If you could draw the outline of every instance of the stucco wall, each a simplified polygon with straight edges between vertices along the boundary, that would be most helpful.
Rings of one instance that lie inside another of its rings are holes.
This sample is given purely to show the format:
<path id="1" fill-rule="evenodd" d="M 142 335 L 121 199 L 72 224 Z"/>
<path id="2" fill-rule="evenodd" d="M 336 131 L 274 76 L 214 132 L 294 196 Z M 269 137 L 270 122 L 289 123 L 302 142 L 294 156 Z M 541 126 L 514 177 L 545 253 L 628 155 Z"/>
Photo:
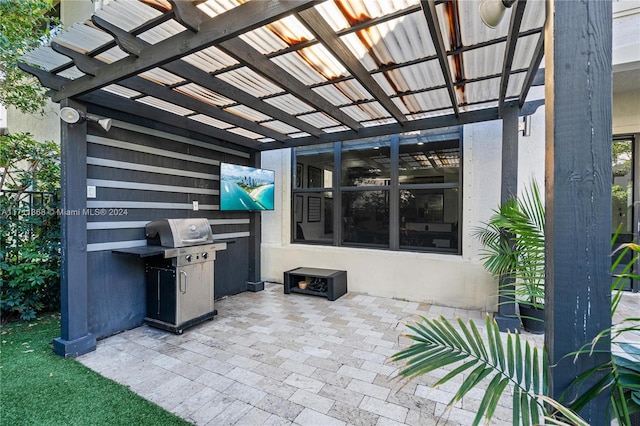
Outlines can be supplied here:
<path id="1" fill-rule="evenodd" d="M 474 227 L 487 220 L 500 200 L 501 141 L 502 127 L 501 121 L 465 125 L 463 133 L 463 156 L 462 255 L 456 255 L 319 246 L 290 243 L 291 181 L 291 152 L 287 150 L 266 152 L 262 154 L 262 167 L 273 169 L 280 178 L 276 183 L 276 210 L 262 213 L 262 279 L 282 283 L 284 271 L 301 266 L 348 270 L 348 291 L 463 308 L 495 310 L 496 281 L 483 269 L 480 256 L 481 244 L 470 235 Z M 533 122 L 531 137 L 520 137 L 520 181 L 535 176 L 540 180 L 544 175 L 544 113 L 539 111 Z"/>
<path id="2" fill-rule="evenodd" d="M 7 108 L 7 125 L 9 133 L 30 133 L 36 141 L 45 141 L 52 140 L 59 144 L 60 142 L 60 130 L 59 105 L 48 101 L 45 107 L 45 111 L 44 115 L 36 114 L 32 114 L 26 115 L 21 113 L 13 107 Z"/>
<path id="3" fill-rule="evenodd" d="M 613 135 L 640 133 L 640 83 L 636 81 L 637 90 L 623 91 L 623 90 L 614 92 L 613 99 Z M 635 75 L 640 77 L 640 72 Z"/>

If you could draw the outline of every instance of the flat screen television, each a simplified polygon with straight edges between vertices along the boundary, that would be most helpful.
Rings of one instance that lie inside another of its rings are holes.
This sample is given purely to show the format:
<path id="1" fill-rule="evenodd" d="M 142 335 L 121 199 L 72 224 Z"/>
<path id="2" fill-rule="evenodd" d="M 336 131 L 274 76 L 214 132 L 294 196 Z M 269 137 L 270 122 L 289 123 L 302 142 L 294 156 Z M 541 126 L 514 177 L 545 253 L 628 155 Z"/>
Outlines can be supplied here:
<path id="1" fill-rule="evenodd" d="M 274 187 L 275 173 L 274 171 L 226 163 L 220 163 L 220 211 L 251 211 L 274 210 Z"/>

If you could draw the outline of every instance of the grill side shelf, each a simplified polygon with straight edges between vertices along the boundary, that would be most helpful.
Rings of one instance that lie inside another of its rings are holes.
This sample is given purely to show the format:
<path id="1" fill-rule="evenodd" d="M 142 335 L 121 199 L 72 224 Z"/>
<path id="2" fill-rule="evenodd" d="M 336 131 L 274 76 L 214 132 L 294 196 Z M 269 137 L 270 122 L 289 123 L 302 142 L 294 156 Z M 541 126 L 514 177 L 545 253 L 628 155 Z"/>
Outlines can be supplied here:
<path id="1" fill-rule="evenodd" d="M 115 254 L 126 255 L 141 258 L 145 258 L 159 255 L 163 255 L 166 249 L 165 247 L 157 246 L 151 246 L 147 245 L 149 246 L 144 246 L 127 248 L 115 249 L 111 252 Z"/>

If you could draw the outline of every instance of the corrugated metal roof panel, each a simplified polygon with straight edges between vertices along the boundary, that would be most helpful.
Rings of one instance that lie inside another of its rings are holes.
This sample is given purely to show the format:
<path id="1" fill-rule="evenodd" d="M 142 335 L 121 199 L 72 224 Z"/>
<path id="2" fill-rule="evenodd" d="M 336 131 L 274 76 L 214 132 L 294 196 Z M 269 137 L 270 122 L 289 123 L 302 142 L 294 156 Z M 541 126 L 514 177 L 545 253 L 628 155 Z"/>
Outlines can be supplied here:
<path id="1" fill-rule="evenodd" d="M 542 34 L 536 34 L 530 36 L 519 38 L 517 42 L 516 47 L 514 54 L 512 69 L 517 69 L 528 68 L 534 55 L 536 46 L 539 38 L 545 36 Z"/>
<path id="2" fill-rule="evenodd" d="M 272 61 L 306 85 L 318 84 L 332 79 L 344 76 L 348 76 L 349 74 L 342 64 L 322 45 L 318 44 L 293 52 L 272 58 Z"/>
<path id="3" fill-rule="evenodd" d="M 389 114 L 378 102 L 368 102 L 352 106 L 341 108 L 342 112 L 343 111 L 353 118 L 358 121 L 366 121 L 384 118 L 388 118 Z"/>
<path id="4" fill-rule="evenodd" d="M 207 1 L 198 5 L 199 9 L 207 14 L 212 17 L 220 14 L 226 11 L 238 6 L 245 2 L 241 0 L 207 0 Z"/>
<path id="5" fill-rule="evenodd" d="M 334 30 L 341 31 L 338 35 L 402 112 L 410 120 L 453 113 L 447 90 L 440 88 L 445 84 L 425 18 L 417 0 L 330 0 L 314 6 Z M 276 53 L 269 60 L 313 90 L 363 126 L 372 126 L 396 122 L 389 114 L 327 48 L 313 40 L 314 34 L 302 24 L 295 13 L 240 37 L 263 54 Z M 355 123 L 345 124 L 314 108 L 300 94 L 288 93 L 281 86 L 280 79 L 263 77 L 257 64 L 243 64 L 215 47 L 209 47 L 181 59 L 206 72 L 216 72 L 215 77 L 327 132 L 349 130 Z M 146 28 L 138 37 L 148 43 L 156 44 L 186 30 L 172 14 L 160 15 L 170 10 L 169 0 L 111 0 L 97 15 L 125 31 Z M 513 8 L 509 9 L 498 29 L 488 29 L 480 20 L 475 1 L 438 1 L 436 7 L 446 48 L 463 48 L 506 37 Z M 257 105 L 238 105 L 235 101 L 157 67 L 138 75 L 200 101 L 258 123 L 290 137 L 309 136 L 283 118 L 282 122 L 256 110 Z M 480 48 L 469 49 L 450 58 L 455 81 L 465 81 L 499 75 L 502 70 L 505 45 L 504 41 Z M 462 112 L 497 106 L 500 77 L 455 86 L 455 93 Z M 57 42 L 84 54 L 104 48 L 113 42 L 112 37 L 89 22 L 73 25 L 57 37 Z M 72 79 L 85 76 L 65 57 L 44 46 L 24 56 L 25 61 L 46 69 L 64 69 L 59 75 Z M 121 87 L 113 82 L 127 77 L 114 68 L 112 78 L 103 90 L 126 98 L 143 96 L 140 102 L 180 115 L 192 115 L 192 110 Z M 540 33 L 518 39 L 513 60 L 512 70 L 529 69 Z M 544 2 L 533 0 L 526 5 L 521 31 L 539 28 L 544 22 Z M 201 0 L 193 3 L 210 16 L 220 15 L 248 0 Z M 234 128 L 234 133 L 264 141 L 273 140 L 257 133 L 243 131 L 228 123 L 199 114 L 193 119 L 218 128 Z M 135 60 L 116 46 L 95 57 L 106 63 Z M 521 72 L 510 76 L 506 94 L 509 99 L 520 95 L 526 74 Z M 64 94 L 71 94 L 85 89 L 71 82 Z M 311 40 L 313 45 L 298 50 L 289 48 Z"/>
<path id="6" fill-rule="evenodd" d="M 354 102 L 373 99 L 371 95 L 367 92 L 357 80 L 351 79 L 352 80 L 343 81 L 332 85 L 320 86 L 312 89 L 335 105 L 345 105 Z"/>
<path id="7" fill-rule="evenodd" d="M 521 26 L 521 31 L 524 31 L 536 28 L 540 28 L 544 26 L 546 18 L 545 1 L 528 1 L 525 10 Z"/>
<path id="8" fill-rule="evenodd" d="M 519 73 L 510 75 L 509 82 L 507 88 L 506 97 L 519 97 L 522 90 L 522 87 L 525 81 L 526 73 Z"/>
<path id="9" fill-rule="evenodd" d="M 434 55 L 435 50 L 422 12 L 417 12 L 364 29 L 341 37 L 343 41 L 360 60 L 369 71 L 377 69 L 381 66 L 404 63 L 409 61 Z"/>
<path id="10" fill-rule="evenodd" d="M 365 127 L 373 127 L 381 125 L 392 124 L 397 123 L 397 121 L 393 118 L 382 118 L 384 119 L 380 119 L 368 121 L 363 121 L 361 124 Z"/>
<path id="11" fill-rule="evenodd" d="M 85 54 L 105 45 L 114 39 L 107 33 L 92 26 L 78 23 L 61 32 L 61 34 L 54 40 L 58 43 L 62 45 Z"/>
<path id="12" fill-rule="evenodd" d="M 187 30 L 187 29 L 175 20 L 168 20 L 138 35 L 138 37 L 148 43 L 153 44 L 163 41 L 170 37 Z"/>
<path id="13" fill-rule="evenodd" d="M 296 97 L 290 94 L 286 94 L 281 96 L 265 99 L 265 102 L 270 104 L 292 115 L 296 115 L 316 110 L 308 104 L 302 101 Z"/>
<path id="14" fill-rule="evenodd" d="M 284 91 L 281 87 L 277 86 L 248 68 L 244 67 L 239 69 L 219 74 L 218 77 L 223 80 L 256 97 L 263 97 L 284 92 Z"/>
<path id="15" fill-rule="evenodd" d="M 238 116 L 254 122 L 270 120 L 273 118 L 256 110 L 255 110 L 244 105 L 237 105 L 229 108 L 225 108 L 225 110 Z"/>
<path id="16" fill-rule="evenodd" d="M 416 93 L 393 99 L 394 103 L 400 107 L 403 112 L 415 113 L 423 111 L 428 111 L 440 108 L 451 106 L 451 104 L 447 89 L 439 89 L 434 91 Z"/>
<path id="17" fill-rule="evenodd" d="M 338 121 L 330 117 L 326 114 L 321 112 L 316 112 L 318 113 L 307 114 L 299 116 L 300 119 L 318 128 L 322 128 L 334 126 L 340 124 Z"/>
<path id="18" fill-rule="evenodd" d="M 142 98 L 136 99 L 137 102 L 140 102 L 154 107 L 174 114 L 183 116 L 194 113 L 194 111 L 179 106 L 150 96 L 147 96 Z"/>
<path id="19" fill-rule="evenodd" d="M 198 115 L 189 116 L 188 118 L 214 127 L 220 129 L 227 129 L 233 127 L 231 124 L 225 122 L 208 116 L 203 114 L 196 114 Z"/>
<path id="20" fill-rule="evenodd" d="M 485 109 L 498 107 L 498 102 L 497 100 L 495 101 L 491 101 L 468 105 L 464 105 L 460 107 L 460 111 L 463 112 L 468 112 Z"/>
<path id="21" fill-rule="evenodd" d="M 39 68 L 49 71 L 63 65 L 72 62 L 69 58 L 54 51 L 49 46 L 42 46 L 27 53 L 21 57 L 21 60 L 28 64 L 34 65 Z"/>
<path id="22" fill-rule="evenodd" d="M 264 135 L 259 134 L 248 130 L 236 127 L 234 128 L 228 129 L 228 131 L 251 139 L 257 139 L 264 138 Z"/>
<path id="23" fill-rule="evenodd" d="M 316 6 L 323 14 L 335 31 L 346 28 L 344 25 L 345 21 L 350 26 L 396 12 L 417 4 L 419 0 L 336 0 L 334 5 L 330 2 L 326 5 Z M 341 17 L 335 12 L 340 12 Z M 327 16 L 334 18 L 329 20 Z"/>
<path id="24" fill-rule="evenodd" d="M 336 32 L 350 27 L 349 23 L 345 17 L 340 11 L 340 10 L 333 1 L 326 1 L 314 7 L 318 10 L 318 11 L 332 28 Z"/>
<path id="25" fill-rule="evenodd" d="M 409 91 L 425 89 L 445 84 L 438 60 L 432 60 L 394 69 L 373 75 L 374 79 L 378 82 L 388 95 L 393 95 Z"/>
<path id="26" fill-rule="evenodd" d="M 212 72 L 220 70 L 239 63 L 235 59 L 215 47 L 210 47 L 187 56 L 182 59 L 186 62 L 201 69 L 206 72 Z"/>
<path id="27" fill-rule="evenodd" d="M 486 100 L 497 99 L 499 95 L 500 82 L 501 78 L 494 78 L 477 82 L 469 83 L 464 86 L 464 93 L 465 97 L 464 102 L 471 103 L 481 102 Z"/>
<path id="28" fill-rule="evenodd" d="M 289 137 L 294 138 L 298 138 L 310 136 L 311 135 L 305 132 L 298 132 L 300 133 L 296 133 L 288 135 Z"/>
<path id="29" fill-rule="evenodd" d="M 126 98 L 130 98 L 142 95 L 140 92 L 123 87 L 115 84 L 111 84 L 101 89 L 103 90 L 116 95 Z"/>
<path id="30" fill-rule="evenodd" d="M 86 75 L 75 66 L 72 67 L 58 73 L 58 75 L 72 80 L 85 76 L 83 75 Z"/>
<path id="31" fill-rule="evenodd" d="M 434 111 L 424 112 L 413 114 L 407 115 L 407 119 L 411 121 L 413 120 L 417 120 L 427 118 L 448 115 L 450 115 L 454 113 L 453 109 L 449 108 L 450 109 L 445 109 Z"/>
<path id="32" fill-rule="evenodd" d="M 492 75 L 501 73 L 505 51 L 506 43 L 501 43 L 467 51 L 462 55 L 464 68 L 464 78 L 470 79 Z M 449 55 L 449 63 L 453 70 L 454 64 L 453 58 Z M 494 58 L 494 60 L 487 60 L 487 58 Z"/>
<path id="33" fill-rule="evenodd" d="M 280 121 L 274 120 L 275 121 L 264 122 L 260 124 L 275 131 L 285 134 L 288 134 L 300 132 L 300 130 L 294 127 L 284 123 Z"/>
<path id="34" fill-rule="evenodd" d="M 233 104 L 236 102 L 234 101 L 194 83 L 191 83 L 174 88 L 176 91 L 200 100 L 202 102 L 215 106 L 220 107 Z"/>
<path id="35" fill-rule="evenodd" d="M 126 52 L 122 51 L 118 46 L 116 46 L 100 54 L 95 56 L 95 58 L 102 61 L 106 63 L 112 63 L 129 56 Z"/>
<path id="36" fill-rule="evenodd" d="M 244 40 L 257 50 L 264 54 L 268 54 L 300 43 L 305 41 L 314 40 L 313 34 L 294 16 L 288 16 L 284 18 L 240 36 Z"/>
<path id="37" fill-rule="evenodd" d="M 117 1 L 110 1 L 94 14 L 124 30 L 129 32 L 148 21 L 160 16 L 161 12 L 138 1 L 121 0 Z"/>
<path id="38" fill-rule="evenodd" d="M 346 131 L 351 130 L 346 126 L 337 126 L 333 127 L 330 127 L 322 129 L 327 133 L 332 133 Z"/>
<path id="39" fill-rule="evenodd" d="M 155 68 L 138 75 L 144 78 L 152 81 L 166 86 L 170 85 L 174 85 L 186 81 L 185 79 L 172 73 L 160 68 Z"/>
<path id="40" fill-rule="evenodd" d="M 456 42 L 464 46 L 468 46 L 498 38 L 508 34 L 510 17 L 514 7 L 507 9 L 504 17 L 500 24 L 494 29 L 492 29 L 483 24 L 478 11 L 479 2 L 471 1 L 459 1 L 455 2 L 447 2 L 437 5 L 436 8 L 446 49 L 451 51 L 453 43 L 453 31 L 450 24 L 451 20 L 456 14 L 459 18 L 459 24 L 461 39 Z"/>

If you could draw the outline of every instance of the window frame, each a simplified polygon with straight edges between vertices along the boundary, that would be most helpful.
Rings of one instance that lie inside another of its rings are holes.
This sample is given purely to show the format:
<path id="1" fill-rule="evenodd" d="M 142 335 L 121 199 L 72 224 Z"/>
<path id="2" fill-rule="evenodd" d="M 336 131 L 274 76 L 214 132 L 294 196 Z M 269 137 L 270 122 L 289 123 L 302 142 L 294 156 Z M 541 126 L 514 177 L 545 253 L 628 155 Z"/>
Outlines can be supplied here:
<path id="1" fill-rule="evenodd" d="M 442 142 L 456 140 L 458 144 L 459 154 L 458 182 L 436 183 L 400 184 L 399 178 L 401 135 L 396 134 L 389 136 L 387 142 L 390 149 L 390 184 L 381 186 L 346 186 L 342 185 L 343 147 L 347 144 L 362 143 L 366 140 L 333 143 L 333 187 L 309 188 L 297 188 L 292 185 L 291 192 L 292 207 L 291 218 L 291 244 L 322 245 L 332 247 L 349 247 L 396 251 L 461 255 L 462 251 L 463 177 L 463 126 L 448 127 L 450 128 L 430 130 L 420 133 L 421 140 L 427 144 L 431 142 Z M 418 247 L 400 246 L 400 190 L 420 190 L 422 189 L 458 189 L 458 205 L 457 248 L 449 249 L 433 247 Z M 364 192 L 367 191 L 389 191 L 389 243 L 383 246 L 372 244 L 343 242 L 343 208 L 342 204 L 343 192 Z M 333 199 L 332 222 L 333 234 L 332 245 L 327 241 L 301 240 L 296 238 L 296 228 L 294 202 L 297 195 L 314 196 L 324 196 L 328 191 Z M 298 156 L 295 149 L 292 149 L 291 163 L 292 167 L 292 183 L 297 173 Z M 375 138 L 376 144 L 380 143 L 380 138 Z"/>

